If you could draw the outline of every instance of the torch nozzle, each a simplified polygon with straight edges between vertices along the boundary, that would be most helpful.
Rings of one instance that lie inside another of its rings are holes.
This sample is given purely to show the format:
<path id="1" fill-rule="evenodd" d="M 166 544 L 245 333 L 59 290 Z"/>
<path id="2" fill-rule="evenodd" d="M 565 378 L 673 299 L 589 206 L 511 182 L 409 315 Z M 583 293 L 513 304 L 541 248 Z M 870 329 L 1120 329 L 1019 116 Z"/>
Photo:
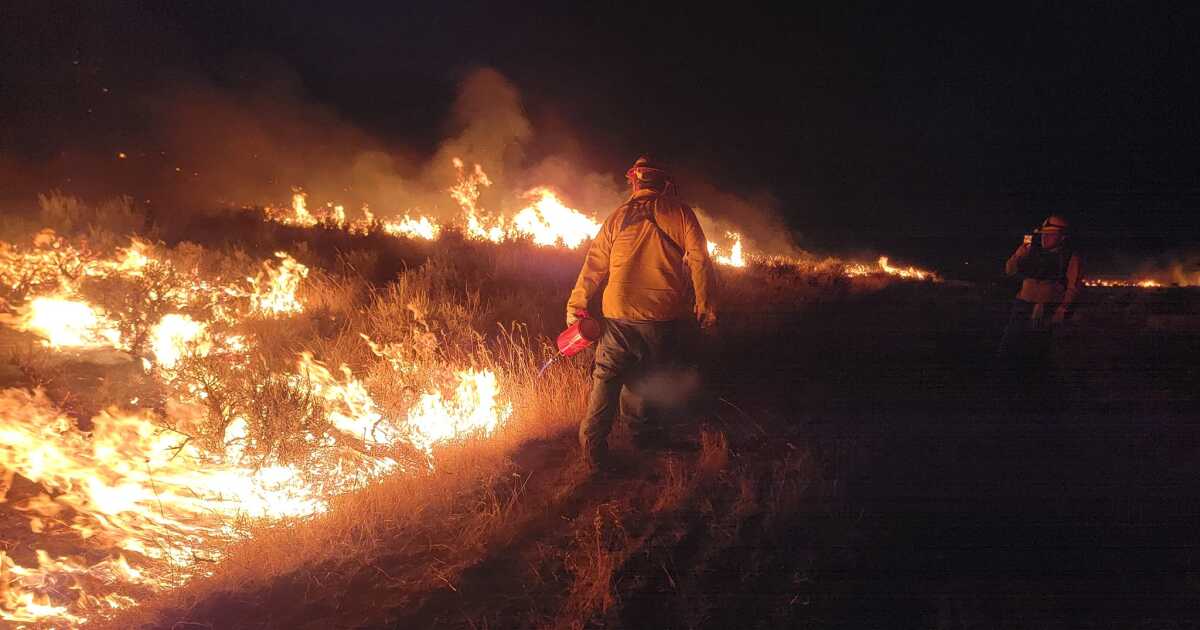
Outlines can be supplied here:
<path id="1" fill-rule="evenodd" d="M 548 367 L 562 356 L 561 352 L 556 354 L 546 361 L 539 371 L 538 376 L 539 380 L 543 376 Z"/>

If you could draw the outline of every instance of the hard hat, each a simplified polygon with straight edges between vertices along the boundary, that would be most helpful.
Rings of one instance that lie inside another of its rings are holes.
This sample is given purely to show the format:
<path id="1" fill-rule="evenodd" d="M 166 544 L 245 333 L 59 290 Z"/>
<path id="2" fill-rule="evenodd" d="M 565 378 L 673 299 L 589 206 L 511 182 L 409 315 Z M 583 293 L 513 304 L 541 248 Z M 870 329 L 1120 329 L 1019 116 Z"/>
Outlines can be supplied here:
<path id="1" fill-rule="evenodd" d="M 1060 215 L 1050 215 L 1043 223 L 1038 232 L 1068 232 L 1070 225 L 1068 221 Z"/>
<path id="2" fill-rule="evenodd" d="M 634 164 L 626 173 L 626 178 L 631 181 L 648 184 L 662 183 L 669 179 L 667 172 L 660 167 L 650 156 L 643 155 L 636 160 Z"/>

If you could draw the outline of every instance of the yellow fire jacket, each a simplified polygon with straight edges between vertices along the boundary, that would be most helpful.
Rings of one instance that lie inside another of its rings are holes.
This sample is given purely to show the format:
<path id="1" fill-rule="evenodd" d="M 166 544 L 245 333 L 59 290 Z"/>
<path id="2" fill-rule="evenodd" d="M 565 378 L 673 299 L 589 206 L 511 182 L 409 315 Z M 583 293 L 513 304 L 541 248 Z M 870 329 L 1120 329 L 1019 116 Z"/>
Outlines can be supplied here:
<path id="1" fill-rule="evenodd" d="M 579 276 L 567 304 L 568 317 L 584 309 L 607 279 L 602 296 L 602 313 L 605 317 L 641 321 L 668 321 L 687 317 L 691 306 L 688 280 L 694 290 L 696 313 L 715 313 L 714 295 L 715 275 L 707 250 L 707 240 L 692 209 L 673 196 L 664 195 L 652 190 L 640 190 L 608 217 L 591 244 Z"/>

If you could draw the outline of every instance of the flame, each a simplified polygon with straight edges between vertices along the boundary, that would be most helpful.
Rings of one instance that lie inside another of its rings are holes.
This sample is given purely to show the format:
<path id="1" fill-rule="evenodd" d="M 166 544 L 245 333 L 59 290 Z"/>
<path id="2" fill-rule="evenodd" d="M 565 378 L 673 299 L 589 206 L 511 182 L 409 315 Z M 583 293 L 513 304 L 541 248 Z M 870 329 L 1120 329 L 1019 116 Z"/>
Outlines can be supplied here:
<path id="1" fill-rule="evenodd" d="M 305 516 L 326 511 L 328 494 L 348 491 L 378 476 L 403 469 L 390 457 L 357 455 L 352 469 L 343 462 L 308 461 L 304 466 L 319 471 L 324 484 L 315 483 L 299 465 L 270 464 L 254 467 L 244 460 L 250 438 L 246 420 L 238 417 L 226 428 L 224 453 L 211 454 L 201 450 L 184 435 L 165 428 L 152 412 L 107 410 L 92 420 L 92 432 L 82 432 L 39 391 L 0 390 L 0 469 L 14 472 L 54 492 L 18 504 L 29 516 L 33 531 L 71 529 L 96 554 L 107 554 L 101 562 L 89 565 L 40 553 L 37 568 L 21 567 L 0 551 L 1 582 L 0 619 L 25 622 L 53 620 L 72 625 L 87 622 L 86 610 L 123 608 L 137 602 L 123 593 L 133 586 L 161 589 L 179 585 L 196 571 L 195 558 L 219 559 L 221 543 L 244 535 L 233 525 L 241 518 L 270 519 Z M 290 381 L 298 387 L 307 386 L 326 403 L 329 422 L 338 430 L 381 448 L 409 444 L 432 458 L 437 445 L 471 436 L 490 436 L 511 412 L 511 405 L 502 402 L 495 372 L 466 370 L 455 373 L 459 384 L 450 398 L 435 390 L 424 393 L 401 422 L 386 419 L 364 386 L 344 365 L 338 376 L 304 352 Z M 157 354 L 164 365 L 177 349 L 177 341 L 200 337 L 198 322 L 180 317 L 158 327 L 171 350 Z M 329 436 L 309 436 L 322 453 L 338 443 Z M 184 419 L 190 413 L 188 404 L 176 404 L 168 411 Z M 42 592 L 44 584 L 70 584 L 64 592 Z M 100 597 L 89 593 L 101 588 L 109 593 Z"/>
<path id="2" fill-rule="evenodd" d="M 32 247 L 17 247 L 9 243 L 0 243 L 0 284 L 16 292 L 25 292 L 34 289 L 56 289 L 59 294 L 65 294 L 75 289 L 83 279 L 110 276 L 139 277 L 153 260 L 150 255 L 151 245 L 135 238 L 128 247 L 119 249 L 116 256 L 111 258 L 100 258 L 85 248 L 71 245 L 50 229 L 45 229 L 34 235 Z"/>
<path id="3" fill-rule="evenodd" d="M 427 453 L 432 454 L 434 446 L 440 443 L 473 435 L 485 437 L 491 435 L 500 423 L 511 414 L 511 406 L 498 403 L 499 388 L 496 376 L 492 371 L 464 370 L 456 373 L 458 381 L 453 398 L 447 399 L 439 392 L 432 392 L 422 395 L 419 402 L 409 415 L 408 424 L 413 428 L 413 443 Z"/>
<path id="4" fill-rule="evenodd" d="M 438 390 L 422 393 L 418 402 L 409 412 L 406 420 L 407 434 L 395 423 L 385 418 L 361 381 L 357 380 L 347 366 L 340 366 L 340 378 L 306 352 L 300 355 L 298 363 L 298 378 L 311 385 L 313 391 L 329 405 L 329 419 L 337 429 L 370 445 L 395 446 L 407 441 L 431 457 L 436 445 L 474 435 L 488 436 L 511 415 L 511 406 L 501 402 L 500 389 L 496 374 L 489 370 L 466 370 L 455 372 L 457 384 L 453 398 L 446 398 Z M 407 366 L 393 358 L 388 361 L 395 372 L 407 372 Z M 367 338 L 372 350 L 378 355 L 385 352 Z"/>
<path id="5" fill-rule="evenodd" d="M 301 481 L 296 471 L 275 467 L 255 469 L 201 452 L 182 435 L 158 427 L 147 412 L 129 413 L 111 409 L 94 418 L 92 432 L 82 432 L 40 392 L 10 389 L 0 391 L 0 468 L 16 473 L 54 492 L 22 501 L 17 507 L 29 515 L 33 529 L 74 530 L 92 554 L 108 554 L 103 561 L 89 565 L 67 558 L 53 558 L 39 550 L 37 568 L 22 568 L 0 551 L 0 567 L 6 578 L 0 582 L 0 620 L 26 622 L 52 619 L 75 625 L 85 622 L 84 610 L 127 607 L 136 600 L 116 593 L 133 585 L 160 588 L 180 584 L 197 557 L 215 558 L 213 543 L 237 536 L 230 523 L 242 515 L 273 518 L 314 513 L 325 506 Z M 98 586 L 115 592 L 115 596 L 99 597 L 88 593 Z M 132 568 L 128 559 L 137 557 L 142 568 Z"/>
<path id="6" fill-rule="evenodd" d="M 880 273 L 913 280 L 938 280 L 938 276 L 933 272 L 913 267 L 896 267 L 891 265 L 887 256 L 880 256 L 875 267 L 862 263 L 848 263 L 843 266 L 843 274 L 852 277 L 870 275 Z"/>
<path id="7" fill-rule="evenodd" d="M 329 416 L 332 423 L 337 429 L 369 443 L 388 445 L 394 445 L 400 441 L 401 435 L 391 423 L 384 422 L 383 415 L 361 381 L 355 379 L 347 366 L 341 366 L 343 379 L 339 381 L 327 367 L 314 360 L 311 353 L 302 352 L 298 362 L 298 378 L 311 385 L 315 394 L 331 405 Z"/>
<path id="8" fill-rule="evenodd" d="M 308 268 L 294 259 L 286 252 L 276 252 L 276 257 L 280 259 L 280 265 L 274 268 L 267 262 L 262 263 L 262 270 L 257 277 L 247 279 L 252 285 L 250 296 L 252 312 L 277 315 L 303 312 L 304 307 L 296 295 L 301 282 L 309 273 Z"/>
<path id="9" fill-rule="evenodd" d="M 726 237 L 733 241 L 729 255 L 724 255 L 720 253 L 720 249 L 716 243 L 709 241 L 707 245 L 708 251 L 710 256 L 715 263 L 728 266 L 739 267 L 745 267 L 747 264 L 742 245 L 741 235 L 735 232 L 727 232 Z"/>
<path id="10" fill-rule="evenodd" d="M 580 212 L 565 205 L 551 189 L 544 187 L 538 187 L 527 192 L 525 196 L 534 200 L 532 204 L 518 212 L 513 221 L 513 232 L 531 237 L 535 244 L 546 246 L 560 244 L 573 249 L 579 247 L 584 241 L 592 238 L 599 232 L 601 225 Z"/>
<path id="11" fill-rule="evenodd" d="M 577 248 L 597 233 L 602 225 L 579 210 L 570 207 L 549 186 L 536 186 L 525 193 L 528 204 L 514 215 L 493 214 L 478 203 L 484 191 L 494 183 L 479 163 L 468 169 L 462 158 L 452 160 L 458 179 L 447 191 L 462 212 L 462 230 L 468 238 L 498 243 L 526 237 L 539 246 Z M 392 236 L 436 240 L 446 227 L 431 216 L 408 212 L 400 218 L 379 221 L 367 207 L 363 208 L 364 218 L 347 223 L 342 205 L 327 204 L 322 218 L 354 233 L 367 234 L 374 225 Z M 770 265 L 791 265 L 811 268 L 811 261 L 751 252 L 745 245 L 742 235 L 736 231 L 727 231 L 728 248 L 709 240 L 707 250 L 714 263 L 731 267 L 746 267 L 751 259 Z M 880 256 L 874 264 L 858 262 L 836 262 L 844 275 L 851 277 L 881 274 L 919 281 L 940 279 L 936 273 L 912 266 L 899 267 L 891 265 L 889 256 Z M 296 193 L 291 212 L 282 214 L 268 207 L 267 218 L 293 225 L 315 225 L 321 220 L 304 211 L 304 195 Z"/>
<path id="12" fill-rule="evenodd" d="M 477 202 L 482 194 L 482 189 L 492 186 L 492 182 L 479 163 L 475 164 L 471 173 L 466 173 L 465 165 L 459 157 L 452 158 L 452 163 L 458 173 L 458 182 L 448 190 L 452 198 L 469 214 L 478 212 Z"/>
<path id="13" fill-rule="evenodd" d="M 164 316 L 151 331 L 151 347 L 156 363 L 161 369 L 172 370 L 189 351 L 205 355 L 211 348 L 211 342 L 205 339 L 206 325 L 185 315 L 171 313 Z M 192 350 L 188 349 L 202 344 L 203 347 Z"/>
<path id="14" fill-rule="evenodd" d="M 202 426 L 206 392 L 174 373 L 186 356 L 206 356 L 220 346 L 237 372 L 255 352 L 244 337 L 223 332 L 218 337 L 212 324 L 236 325 L 240 316 L 300 312 L 304 307 L 297 294 L 308 269 L 283 251 L 248 282 L 212 282 L 157 257 L 152 246 L 140 240 L 104 259 L 45 231 L 27 248 L 0 242 L 0 276 L 16 297 L 25 301 L 4 323 L 42 337 L 49 350 L 124 346 L 117 327 L 102 310 L 76 293 L 86 277 L 143 277 L 154 264 L 174 273 L 185 287 L 157 287 L 149 298 L 190 311 L 166 313 L 151 326 L 143 350 L 157 370 L 147 372 L 167 387 L 166 411 L 108 409 L 91 421 L 92 430 L 84 432 L 39 391 L 0 390 L 0 472 L 21 475 L 48 491 L 17 502 L 35 535 L 57 536 L 72 532 L 90 560 L 57 556 L 38 550 L 36 563 L 0 554 L 0 618 L 9 623 L 76 626 L 115 608 L 131 606 L 148 589 L 172 588 L 204 568 L 195 559 L 218 559 L 223 543 L 245 534 L 238 523 L 244 518 L 302 517 L 324 511 L 330 497 L 402 468 L 387 449 L 405 448 L 426 454 L 432 467 L 434 446 L 465 434 L 492 431 L 507 417 L 495 373 L 479 372 L 474 393 L 445 398 L 436 390 L 415 393 L 412 425 L 406 414 L 387 419 L 364 385 L 344 366 L 333 372 L 303 353 L 294 372 L 271 375 L 294 390 L 312 392 L 332 433 L 304 436 L 315 448 L 305 461 L 286 464 L 273 460 L 253 460 L 245 454 L 256 452 L 247 418 L 233 418 L 225 429 L 223 450 L 207 451 L 186 435 L 166 427 Z M 351 438 L 372 454 L 350 448 L 339 435 Z"/>
<path id="15" fill-rule="evenodd" d="M 579 211 L 569 207 L 549 187 L 541 186 L 531 189 L 523 196 L 532 202 L 510 219 L 504 215 L 492 216 L 477 204 L 484 188 L 491 186 L 492 182 L 479 164 L 475 164 L 473 172 L 467 173 L 461 159 L 454 158 L 453 163 L 458 172 L 458 182 L 448 191 L 464 213 L 466 235 L 471 238 L 499 243 L 508 240 L 526 237 L 543 246 L 561 245 L 573 249 L 595 236 L 601 225 Z"/>
<path id="16" fill-rule="evenodd" d="M 577 248 L 597 234 L 601 225 L 586 213 L 571 207 L 548 186 L 536 186 L 523 195 L 529 202 L 513 215 L 491 212 L 481 206 L 480 200 L 485 190 L 493 186 L 493 181 L 478 162 L 470 167 L 459 156 L 450 159 L 456 173 L 456 182 L 445 190 L 461 211 L 461 230 L 469 238 L 497 243 L 526 237 L 539 246 Z M 291 208 L 285 210 L 269 207 L 265 209 L 266 219 L 290 225 L 312 227 L 324 221 L 356 234 L 365 234 L 375 227 L 392 236 L 436 240 L 447 227 L 433 217 L 410 210 L 396 219 L 377 220 L 370 208 L 363 207 L 363 218 L 348 222 L 343 205 L 327 203 L 320 217 L 308 212 L 305 192 L 295 192 Z M 746 267 L 752 258 L 768 265 L 811 266 L 808 261 L 798 261 L 785 256 L 772 256 L 746 249 L 741 233 L 729 230 L 725 235 L 730 243 L 727 250 L 711 240 L 706 247 L 715 264 L 734 267 Z M 934 272 L 913 267 L 896 267 L 891 265 L 887 256 L 881 256 L 874 265 L 862 263 L 838 263 L 847 277 L 882 274 L 915 280 L 940 280 Z"/>
<path id="17" fill-rule="evenodd" d="M 135 238 L 129 247 L 119 249 L 119 254 L 113 265 L 105 265 L 106 260 L 101 262 L 101 266 L 107 266 L 118 275 L 129 276 L 141 276 L 144 270 L 153 260 L 150 253 L 151 246 L 144 241 Z"/>
<path id="18" fill-rule="evenodd" d="M 411 217 L 407 214 L 397 220 L 386 220 L 380 223 L 382 230 L 386 233 L 396 236 L 403 236 L 413 238 L 419 238 L 427 240 L 435 240 L 441 232 L 441 227 L 430 218 L 426 216 Z"/>
<path id="19" fill-rule="evenodd" d="M 934 274 L 930 272 L 913 267 L 894 267 L 889 264 L 889 258 L 886 256 L 881 256 L 878 260 L 879 267 L 887 274 L 911 279 L 924 280 Z"/>
<path id="20" fill-rule="evenodd" d="M 500 243 L 505 238 L 505 230 L 503 226 L 503 218 L 492 219 L 484 214 L 478 203 L 483 188 L 491 187 L 492 183 L 480 164 L 475 164 L 472 172 L 467 174 L 463 161 L 456 157 L 451 160 L 458 174 L 458 182 L 447 190 L 454 201 L 460 206 L 466 219 L 465 232 L 468 237 Z"/>
<path id="21" fill-rule="evenodd" d="M 266 375 L 250 376 L 251 359 L 266 354 L 249 332 L 237 328 L 246 318 L 293 315 L 306 309 L 300 294 L 310 269 L 282 250 L 249 277 L 217 278 L 177 266 L 153 244 L 137 239 L 106 257 L 45 230 L 23 247 L 0 242 L 0 285 L 20 303 L 3 322 L 43 338 L 47 351 L 108 346 L 139 354 L 147 369 L 144 376 L 162 387 L 153 408 L 111 408 L 94 417 L 86 432 L 39 391 L 0 390 L 0 470 L 22 475 L 47 491 L 15 503 L 39 537 L 74 535 L 85 554 L 61 558 L 38 549 L 35 561 L 0 554 L 0 620 L 75 626 L 134 603 L 147 592 L 171 588 L 205 569 L 196 559 L 217 560 L 225 543 L 245 535 L 245 519 L 300 518 L 327 510 L 329 499 L 386 474 L 406 474 L 416 466 L 436 467 L 439 447 L 459 440 L 494 435 L 513 413 L 495 371 L 413 363 L 409 348 L 366 341 L 379 361 L 410 393 L 380 405 L 368 384 L 345 365 L 325 365 L 309 351 Z M 210 420 L 205 405 L 214 400 L 189 372 L 190 358 L 221 360 L 234 379 L 263 378 L 312 404 L 303 439 L 313 452 L 284 460 L 254 442 L 263 433 L 254 418 L 221 416 L 223 435 L 207 435 L 204 446 L 186 432 Z M 470 169 L 456 157 L 458 182 L 447 191 L 462 212 L 462 227 L 467 237 L 492 241 L 526 238 L 541 246 L 580 248 L 601 226 L 545 185 L 529 190 L 516 214 L 488 213 L 479 202 L 492 181 L 478 163 Z M 348 220 L 343 205 L 329 202 L 310 211 L 306 193 L 295 191 L 290 209 L 266 209 L 267 219 L 306 228 L 322 224 L 357 233 L 378 229 L 394 236 L 437 239 L 445 226 L 415 211 L 381 222 L 364 206 L 362 219 Z M 84 285 L 96 278 L 157 279 L 162 273 L 177 279 L 180 286 L 155 286 L 150 295 L 130 298 L 153 300 L 161 316 L 149 329 L 145 344 L 123 339 L 115 316 L 84 298 Z M 727 250 L 709 242 L 709 252 L 719 264 L 742 267 L 767 258 L 745 247 L 740 233 L 730 231 Z M 882 256 L 876 265 L 844 266 L 844 274 L 870 273 L 920 279 L 937 276 L 915 268 L 894 267 Z M 131 396 L 128 405 L 136 406 L 143 396 Z"/>
<path id="22" fill-rule="evenodd" d="M 1146 271 L 1144 276 L 1131 278 L 1086 278 L 1084 282 L 1086 286 L 1097 287 L 1163 288 L 1168 286 L 1187 287 L 1195 287 L 1200 286 L 1200 271 L 1189 270 L 1187 266 L 1200 267 L 1195 263 L 1190 263 L 1183 261 L 1176 261 L 1167 266 L 1155 268 L 1151 271 Z"/>
<path id="23" fill-rule="evenodd" d="M 44 230 L 28 248 L 0 242 L 0 275 L 5 287 L 26 303 L 3 322 L 43 338 L 48 351 L 104 346 L 125 349 L 116 325 L 102 310 L 77 294 L 84 278 L 143 277 L 154 264 L 176 275 L 185 286 L 155 288 L 166 293 L 146 297 L 189 312 L 167 312 L 149 329 L 143 350 L 149 376 L 163 384 L 168 398 L 154 410 L 110 408 L 92 419 L 90 431 L 83 431 L 40 391 L 0 390 L 0 472 L 21 475 L 48 491 L 13 504 L 26 515 L 34 535 L 59 537 L 72 531 L 87 557 L 57 557 L 38 549 L 36 566 L 0 553 L 0 618 L 6 622 L 76 626 L 137 601 L 148 590 L 174 588 L 207 565 L 195 559 L 217 560 L 224 544 L 245 534 L 240 520 L 302 517 L 326 510 L 329 497 L 352 490 L 384 474 L 405 471 L 393 455 L 396 448 L 424 454 L 432 468 L 437 445 L 472 435 L 488 435 L 506 420 L 512 407 L 503 401 L 497 374 L 489 371 L 450 372 L 447 379 L 458 383 L 451 397 L 435 387 L 415 392 L 411 409 L 390 418 L 346 365 L 334 371 L 302 352 L 293 371 L 269 376 L 296 392 L 308 392 L 319 402 L 314 409 L 325 423 L 303 438 L 315 448 L 297 463 L 259 458 L 247 417 L 235 417 L 225 426 L 223 447 L 213 451 L 174 429 L 202 426 L 208 392 L 177 370 L 186 356 L 204 357 L 219 350 L 236 375 L 258 352 L 246 337 L 224 331 L 246 315 L 300 313 L 305 307 L 297 295 L 309 269 L 282 251 L 255 276 L 229 283 L 200 277 L 196 270 L 177 269 L 142 240 L 103 258 Z M 402 378 L 427 371 L 402 361 L 400 349 L 368 341 L 373 351 L 389 355 L 386 363 Z"/>
<path id="24" fill-rule="evenodd" d="M 1103 287 L 1107 288 L 1124 287 L 1149 288 L 1160 288 L 1164 286 L 1161 282 L 1151 279 L 1129 280 L 1123 279 L 1089 278 L 1084 281 L 1085 286 L 1094 287 Z"/>
<path id="25" fill-rule="evenodd" d="M 18 321 L 17 329 L 35 333 L 44 339 L 44 344 L 52 348 L 99 348 L 120 346 L 120 332 L 101 310 L 85 302 L 61 297 L 48 296 L 33 298 Z"/>
<path id="26" fill-rule="evenodd" d="M 307 194 L 298 190 L 293 192 L 291 205 L 286 208 L 267 207 L 265 211 L 268 217 L 275 221 L 289 225 L 304 227 L 313 227 L 320 221 L 307 210 Z"/>

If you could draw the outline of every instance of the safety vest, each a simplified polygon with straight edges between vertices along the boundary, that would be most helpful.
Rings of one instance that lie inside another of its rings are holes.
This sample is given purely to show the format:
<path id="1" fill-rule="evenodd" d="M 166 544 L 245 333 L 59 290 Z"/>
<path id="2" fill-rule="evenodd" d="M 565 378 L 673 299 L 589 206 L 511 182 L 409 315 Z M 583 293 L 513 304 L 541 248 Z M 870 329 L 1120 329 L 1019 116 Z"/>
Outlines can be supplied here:
<path id="1" fill-rule="evenodd" d="M 1066 282 L 1068 266 L 1074 252 L 1065 245 L 1054 251 L 1039 249 L 1031 252 L 1021 266 L 1024 275 L 1028 278 L 1046 281 Z"/>

